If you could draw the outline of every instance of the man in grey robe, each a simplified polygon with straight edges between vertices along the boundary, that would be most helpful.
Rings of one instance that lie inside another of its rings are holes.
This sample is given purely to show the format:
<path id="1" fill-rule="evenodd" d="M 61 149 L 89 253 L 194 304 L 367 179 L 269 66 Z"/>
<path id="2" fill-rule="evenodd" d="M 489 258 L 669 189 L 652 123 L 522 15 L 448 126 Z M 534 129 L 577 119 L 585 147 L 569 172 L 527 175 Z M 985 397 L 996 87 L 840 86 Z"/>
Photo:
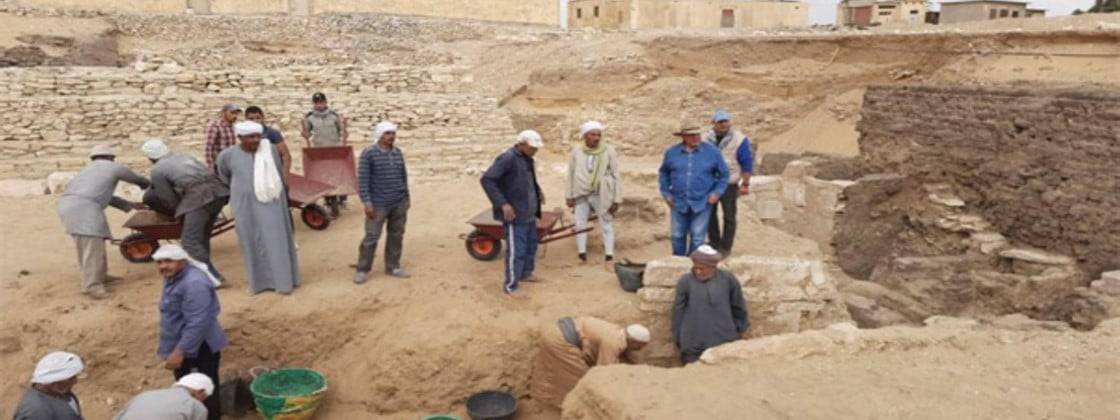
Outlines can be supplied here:
<path id="1" fill-rule="evenodd" d="M 682 363 L 687 364 L 697 361 L 706 349 L 739 339 L 749 326 L 747 309 L 741 285 L 734 274 L 717 268 L 721 255 L 709 245 L 703 245 L 690 255 L 693 262 L 691 273 L 685 275 L 678 281 L 672 319 L 672 332 L 674 340 L 680 350 Z"/>
<path id="2" fill-rule="evenodd" d="M 186 154 L 172 153 L 170 149 L 161 139 L 151 139 L 144 143 L 142 150 L 145 155 L 153 164 L 151 171 L 152 188 L 144 195 L 144 203 L 149 207 L 163 214 L 177 218 L 182 218 L 182 233 L 180 241 L 183 249 L 194 259 L 205 264 L 212 275 L 220 281 L 225 281 L 214 265 L 210 256 L 210 241 L 213 228 L 223 208 L 229 199 L 229 190 L 209 169 L 198 160 Z"/>
<path id="3" fill-rule="evenodd" d="M 31 384 L 15 409 L 12 420 L 82 420 L 81 407 L 78 397 L 73 393 L 73 387 L 78 383 L 78 376 L 85 368 L 80 357 L 72 353 L 57 351 L 45 355 L 37 364 L 31 380 Z"/>
<path id="4" fill-rule="evenodd" d="M 169 388 L 143 392 L 132 399 L 121 412 L 116 415 L 112 420 L 206 420 L 208 416 L 208 411 L 205 405 L 201 402 L 213 394 L 215 386 L 209 377 L 201 373 L 191 373 L 180 378 L 175 385 Z"/>
<path id="5" fill-rule="evenodd" d="M 246 121 L 237 124 L 235 128 L 239 143 L 236 147 L 226 148 L 218 157 L 216 166 L 219 177 L 230 189 L 230 204 L 233 210 L 236 229 L 249 281 L 249 292 L 255 294 L 268 289 L 283 294 L 288 294 L 299 285 L 298 265 L 291 220 L 283 187 L 279 152 L 267 142 L 261 142 L 263 127 L 258 123 Z M 258 165 L 262 167 L 261 171 L 255 170 Z M 258 189 L 258 185 L 270 187 Z"/>
<path id="6" fill-rule="evenodd" d="M 140 205 L 113 195 L 119 181 L 125 181 L 146 189 L 150 184 L 148 179 L 134 172 L 125 166 L 115 162 L 115 152 L 107 145 L 94 146 L 90 154 L 91 161 L 70 182 L 58 202 L 58 212 L 67 234 L 72 236 L 77 246 L 81 276 L 81 291 L 95 300 L 110 296 L 104 284 L 107 277 L 107 262 L 105 241 L 112 238 L 104 210 L 109 205 L 126 212 L 140 207 Z"/>

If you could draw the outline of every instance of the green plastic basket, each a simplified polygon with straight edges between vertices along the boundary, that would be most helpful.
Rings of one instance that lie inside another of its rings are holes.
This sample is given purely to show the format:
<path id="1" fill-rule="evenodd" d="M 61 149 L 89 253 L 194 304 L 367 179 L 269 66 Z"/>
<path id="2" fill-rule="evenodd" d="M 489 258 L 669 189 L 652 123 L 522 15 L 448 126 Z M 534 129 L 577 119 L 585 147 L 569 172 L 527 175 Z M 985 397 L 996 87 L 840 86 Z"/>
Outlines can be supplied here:
<path id="1" fill-rule="evenodd" d="M 267 372 L 257 377 L 249 387 L 257 409 L 265 420 L 307 420 L 311 418 L 320 405 L 327 388 L 327 379 L 321 374 L 313 370 L 301 368 L 283 368 Z"/>

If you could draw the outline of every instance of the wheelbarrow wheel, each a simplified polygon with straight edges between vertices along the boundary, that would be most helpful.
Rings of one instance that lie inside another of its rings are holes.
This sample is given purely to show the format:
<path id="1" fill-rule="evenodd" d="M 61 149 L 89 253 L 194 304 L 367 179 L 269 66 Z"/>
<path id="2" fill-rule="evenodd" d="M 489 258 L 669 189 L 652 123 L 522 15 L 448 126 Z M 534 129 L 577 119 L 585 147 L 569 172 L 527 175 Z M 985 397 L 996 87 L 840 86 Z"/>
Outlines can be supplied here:
<path id="1" fill-rule="evenodd" d="M 468 235 L 465 241 L 467 252 L 474 258 L 481 261 L 491 261 L 497 258 L 502 250 L 502 246 L 501 241 L 476 229 Z"/>
<path id="2" fill-rule="evenodd" d="M 326 210 L 321 206 L 317 204 L 308 204 L 301 209 L 301 218 L 308 227 L 315 230 L 324 230 L 331 224 L 331 219 Z"/>
<path id="3" fill-rule="evenodd" d="M 133 263 L 143 263 L 152 261 L 152 256 L 160 246 L 157 240 L 149 237 L 143 233 L 134 233 L 125 237 L 120 244 L 120 252 L 125 259 Z"/>

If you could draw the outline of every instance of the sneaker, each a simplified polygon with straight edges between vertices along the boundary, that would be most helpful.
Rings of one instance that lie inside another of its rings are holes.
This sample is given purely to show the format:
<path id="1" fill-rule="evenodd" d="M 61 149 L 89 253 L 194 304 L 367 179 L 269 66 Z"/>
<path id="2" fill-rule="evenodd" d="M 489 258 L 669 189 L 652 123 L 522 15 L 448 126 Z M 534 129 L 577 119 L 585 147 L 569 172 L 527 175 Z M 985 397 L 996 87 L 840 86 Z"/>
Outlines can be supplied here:
<path id="1" fill-rule="evenodd" d="M 543 281 L 543 279 L 539 277 L 534 274 L 531 274 L 525 278 L 520 280 L 520 282 L 536 283 L 539 282 Z"/>
<path id="2" fill-rule="evenodd" d="M 581 261 L 582 262 L 587 262 L 587 254 L 585 253 L 580 253 L 579 252 L 578 257 Z"/>
<path id="3" fill-rule="evenodd" d="M 605 257 L 605 261 L 609 263 L 613 261 L 613 255 L 606 255 Z"/>
<path id="4" fill-rule="evenodd" d="M 410 275 L 406 271 L 401 268 L 396 268 L 385 272 L 389 275 L 397 278 L 406 279 L 410 278 Z"/>
<path id="5" fill-rule="evenodd" d="M 368 279 L 368 272 L 356 272 L 352 281 L 356 284 L 360 285 L 365 283 Z"/>
<path id="6" fill-rule="evenodd" d="M 89 297 L 94 300 L 100 300 L 108 298 L 111 296 L 109 292 L 103 289 L 97 289 L 84 293 Z"/>
<path id="7" fill-rule="evenodd" d="M 518 300 L 525 300 L 529 298 L 529 296 L 520 290 L 515 290 L 511 292 L 506 292 L 506 296 L 513 299 Z"/>

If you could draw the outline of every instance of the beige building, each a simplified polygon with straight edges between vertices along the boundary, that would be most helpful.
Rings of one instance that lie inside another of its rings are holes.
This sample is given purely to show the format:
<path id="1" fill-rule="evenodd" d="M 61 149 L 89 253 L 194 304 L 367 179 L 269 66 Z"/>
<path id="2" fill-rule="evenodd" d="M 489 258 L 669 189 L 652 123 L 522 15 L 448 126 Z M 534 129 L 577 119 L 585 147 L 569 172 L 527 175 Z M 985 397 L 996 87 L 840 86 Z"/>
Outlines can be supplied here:
<path id="1" fill-rule="evenodd" d="M 924 22 L 928 11 L 928 2 L 924 0 L 842 0 L 837 7 L 837 26 L 857 26 L 862 27 L 879 25 L 891 23 L 903 23 L 920 24 Z"/>
<path id="2" fill-rule="evenodd" d="M 965 1 L 941 2 L 940 24 L 949 24 L 963 22 L 1002 19 L 1045 17 L 1045 10 L 1028 8 L 1026 1 L 980 0 L 969 0 Z"/>
<path id="3" fill-rule="evenodd" d="M 568 10 L 568 27 L 573 28 L 593 28 L 630 30 L 668 28 L 718 29 L 792 27 L 808 26 L 808 5 L 802 1 L 776 0 L 571 0 Z"/>

